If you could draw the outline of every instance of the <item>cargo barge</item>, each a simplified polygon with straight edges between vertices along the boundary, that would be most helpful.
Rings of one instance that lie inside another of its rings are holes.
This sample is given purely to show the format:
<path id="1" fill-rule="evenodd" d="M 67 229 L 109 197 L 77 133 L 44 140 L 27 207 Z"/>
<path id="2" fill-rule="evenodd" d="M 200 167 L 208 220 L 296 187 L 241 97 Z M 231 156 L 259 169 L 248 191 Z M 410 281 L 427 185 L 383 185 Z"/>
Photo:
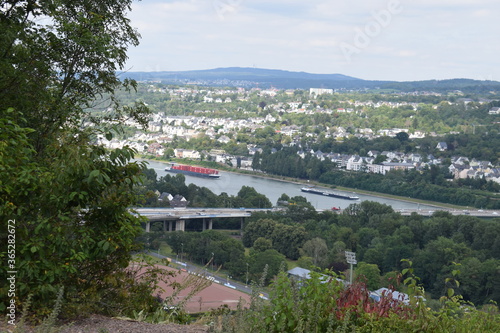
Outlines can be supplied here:
<path id="1" fill-rule="evenodd" d="M 359 200 L 359 197 L 355 196 L 344 195 L 342 194 L 324 190 L 312 187 L 302 187 L 301 190 L 303 192 L 315 194 L 332 197 L 341 199 L 350 200 Z"/>
<path id="2" fill-rule="evenodd" d="M 185 174 L 186 175 L 206 178 L 215 179 L 221 178 L 218 170 L 208 168 L 192 166 L 188 165 L 181 165 L 171 164 L 165 168 L 165 171 L 175 173 Z"/>

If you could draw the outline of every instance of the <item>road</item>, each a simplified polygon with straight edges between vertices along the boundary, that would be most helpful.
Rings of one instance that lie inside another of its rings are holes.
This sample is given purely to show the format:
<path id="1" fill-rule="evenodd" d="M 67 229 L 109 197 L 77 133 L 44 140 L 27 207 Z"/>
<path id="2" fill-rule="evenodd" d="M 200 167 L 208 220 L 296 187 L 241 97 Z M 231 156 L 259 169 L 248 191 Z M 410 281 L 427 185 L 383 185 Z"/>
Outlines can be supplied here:
<path id="1" fill-rule="evenodd" d="M 161 255 L 155 252 L 150 251 L 145 253 L 161 259 L 170 259 L 172 263 L 174 263 L 178 265 L 184 269 L 188 272 L 193 272 L 203 274 L 209 279 L 216 283 L 223 285 L 229 288 L 243 292 L 248 294 L 252 294 L 252 289 L 248 286 L 234 280 L 227 276 L 221 276 L 216 274 L 208 269 L 201 269 L 199 266 L 193 265 L 187 262 L 181 262 L 167 256 Z M 261 291 L 260 294 L 266 299 L 268 298 L 268 294 Z"/>
<path id="2" fill-rule="evenodd" d="M 500 218 L 500 211 L 488 210 L 473 210 L 465 209 L 461 210 L 453 209 L 440 208 L 436 207 L 437 208 L 431 210 L 427 209 L 423 210 L 424 209 L 405 209 L 395 210 L 402 214 L 400 215 L 408 216 L 414 213 L 425 216 L 432 216 L 435 212 L 442 211 L 448 212 L 454 216 L 461 215 L 468 215 L 477 217 L 488 218 Z"/>
<path id="3" fill-rule="evenodd" d="M 156 220 L 161 221 L 165 220 L 214 218 L 221 217 L 250 217 L 252 212 L 267 211 L 278 211 L 278 208 L 268 209 L 242 208 L 233 209 L 223 208 L 188 208 L 183 210 L 168 208 L 141 208 L 135 210 L 142 215 L 148 217 L 149 220 L 154 221 Z M 430 208 L 419 208 L 395 209 L 395 211 L 400 213 L 405 216 L 409 216 L 413 213 L 426 216 L 431 216 L 434 212 L 441 211 L 445 211 L 450 213 L 453 215 L 469 215 L 479 217 L 489 217 L 491 218 L 500 217 L 500 211 L 476 209 L 465 209 L 461 210 L 453 209 L 449 209 L 442 207 L 432 207 Z M 324 209 L 319 209 L 318 212 L 326 211 Z"/>

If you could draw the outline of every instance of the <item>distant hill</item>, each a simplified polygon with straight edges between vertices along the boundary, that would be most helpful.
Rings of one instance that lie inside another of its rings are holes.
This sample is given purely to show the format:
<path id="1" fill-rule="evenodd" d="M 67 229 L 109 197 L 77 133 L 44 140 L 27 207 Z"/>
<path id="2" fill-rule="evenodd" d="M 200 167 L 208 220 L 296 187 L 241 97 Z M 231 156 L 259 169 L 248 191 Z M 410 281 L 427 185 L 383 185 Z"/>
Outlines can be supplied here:
<path id="1" fill-rule="evenodd" d="M 239 86 L 267 88 L 272 87 L 283 89 L 307 89 L 313 87 L 339 89 L 343 88 L 352 89 L 358 89 L 365 86 L 370 87 L 374 87 L 381 84 L 374 81 L 367 81 L 352 77 L 340 74 L 315 74 L 303 72 L 296 72 L 280 70 L 253 68 L 231 67 L 227 68 L 220 68 L 205 70 L 182 71 L 144 72 L 129 72 L 122 75 L 140 81 L 161 81 L 167 83 L 187 84 L 191 83 L 203 85 L 218 85 Z"/>
<path id="2" fill-rule="evenodd" d="M 234 67 L 230 67 L 226 68 L 219 68 L 208 70 L 199 70 L 180 72 L 176 73 L 203 78 L 216 77 L 227 77 L 243 79 L 259 79 L 266 80 L 278 78 L 280 79 L 284 78 L 291 79 L 314 80 L 325 80 L 336 81 L 340 80 L 344 81 L 355 80 L 361 80 L 356 78 L 340 74 L 315 74 L 303 72 L 296 72 L 281 70 L 267 69 Z M 163 73 L 169 73 L 168 71 Z"/>
<path id="3" fill-rule="evenodd" d="M 385 89 L 394 89 L 400 91 L 421 91 L 425 90 L 429 91 L 444 92 L 459 90 L 465 93 L 488 93 L 495 90 L 498 94 L 500 90 L 500 82 L 496 81 L 484 81 L 468 79 L 450 79 L 448 80 L 430 80 L 420 81 L 398 82 L 388 82 L 381 86 Z"/>
<path id="4" fill-rule="evenodd" d="M 358 90 L 363 89 L 392 89 L 398 91 L 432 90 L 441 92 L 459 90 L 466 92 L 477 93 L 493 91 L 500 91 L 500 82 L 492 81 L 482 81 L 466 79 L 436 80 L 406 82 L 388 81 L 375 81 L 365 80 L 340 74 L 317 74 L 302 72 L 255 68 L 229 67 L 204 70 L 148 72 L 128 72 L 121 75 L 140 81 L 159 81 L 174 84 L 193 84 L 213 86 L 231 86 L 254 87 L 266 88 L 273 87 L 280 89 L 304 89 L 313 88 L 350 89 Z"/>

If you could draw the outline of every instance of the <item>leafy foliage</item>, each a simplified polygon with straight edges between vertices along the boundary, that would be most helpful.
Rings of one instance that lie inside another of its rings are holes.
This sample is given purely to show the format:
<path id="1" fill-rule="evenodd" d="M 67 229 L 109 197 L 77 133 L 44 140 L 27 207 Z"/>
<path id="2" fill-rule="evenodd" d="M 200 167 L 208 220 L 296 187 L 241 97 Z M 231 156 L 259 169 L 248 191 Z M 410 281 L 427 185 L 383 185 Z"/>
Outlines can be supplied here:
<path id="1" fill-rule="evenodd" d="M 235 277 L 242 277 L 244 273 L 245 260 L 244 255 L 244 248 L 242 244 L 239 240 L 234 239 L 227 235 L 213 230 L 207 230 L 199 233 L 181 232 L 170 232 L 165 237 L 166 242 L 170 245 L 172 249 L 180 258 L 205 265 L 209 263 L 213 269 L 220 268 L 226 269 Z"/>
<path id="2" fill-rule="evenodd" d="M 270 219 L 260 219 L 262 220 L 252 221 L 246 224 L 243 239 L 243 244 L 248 247 L 252 247 L 259 238 L 269 239 L 274 249 L 291 259 L 299 259 L 299 250 L 305 241 L 306 232 L 302 225 L 289 225 L 276 222 Z"/>
<path id="3" fill-rule="evenodd" d="M 138 35 L 125 17 L 131 3 L 127 0 L 87 1 L 74 2 L 62 0 L 45 2 L 17 1 L 0 1 L 0 27 L 2 31 L 0 47 L 0 153 L 1 238 L 5 240 L 8 220 L 15 221 L 17 286 L 16 302 L 23 303 L 32 294 L 32 309 L 39 315 L 47 314 L 58 290 L 64 286 L 65 316 L 72 316 L 80 312 L 94 311 L 108 313 L 119 312 L 125 299 L 134 299 L 130 294 L 147 290 L 152 286 L 132 280 L 127 269 L 133 251 L 138 249 L 135 239 L 140 231 L 140 219 L 129 212 L 128 207 L 137 202 L 132 188 L 140 183 L 139 175 L 144 164 L 132 161 L 135 151 L 127 147 L 108 151 L 94 143 L 98 134 L 111 138 L 119 129 L 119 122 L 129 118 L 144 125 L 148 112 L 143 106 L 121 107 L 112 94 L 119 85 L 131 90 L 136 83 L 126 80 L 122 83 L 115 74 L 125 63 L 127 46 L 138 44 Z M 109 112 L 99 117 L 87 111 L 96 98 L 106 93 L 110 95 L 108 102 Z M 6 308 L 7 286 L 0 287 L 0 308 Z M 2 242 L 1 260 L 5 263 L 7 242 Z M 153 299 L 142 296 L 138 304 L 146 304 Z M 1 266 L 0 275 L 4 280 L 8 267 Z"/>
<path id="4" fill-rule="evenodd" d="M 285 273 L 280 273 L 272 285 L 269 301 L 261 302 L 254 300 L 248 310 L 241 309 L 233 315 L 224 315 L 224 325 L 214 327 L 215 332 L 353 332 L 492 332 L 500 330 L 500 317 L 497 309 L 481 311 L 471 308 L 464 310 L 464 303 L 456 296 L 444 297 L 442 309 L 435 311 L 427 308 L 422 296 L 423 290 L 418 283 L 418 278 L 414 276 L 411 266 L 404 270 L 406 277 L 405 282 L 409 291 L 410 303 L 392 297 L 392 291 L 382 296 L 379 301 L 372 300 L 364 283 L 354 284 L 346 288 L 326 270 L 326 274 L 312 273 L 309 279 L 298 281 L 287 277 Z"/>

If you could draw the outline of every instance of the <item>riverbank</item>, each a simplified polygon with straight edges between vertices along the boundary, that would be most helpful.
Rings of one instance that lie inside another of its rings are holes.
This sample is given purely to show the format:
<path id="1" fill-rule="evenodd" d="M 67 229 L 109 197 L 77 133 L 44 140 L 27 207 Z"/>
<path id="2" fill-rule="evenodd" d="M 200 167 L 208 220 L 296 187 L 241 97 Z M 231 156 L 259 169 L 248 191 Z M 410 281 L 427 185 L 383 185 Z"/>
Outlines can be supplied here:
<path id="1" fill-rule="evenodd" d="M 231 172 L 249 175 L 257 177 L 267 178 L 296 184 L 300 185 L 315 186 L 319 186 L 332 189 L 349 192 L 353 194 L 363 194 L 376 197 L 389 199 L 431 206 L 438 208 L 457 209 L 463 209 L 467 207 L 443 203 L 435 202 L 412 198 L 404 197 L 382 193 L 369 191 L 358 189 L 345 187 L 335 186 L 318 182 L 281 176 L 265 174 L 248 170 L 244 170 L 243 172 L 231 171 Z"/>
<path id="2" fill-rule="evenodd" d="M 176 159 L 168 160 L 151 159 L 146 157 L 138 156 L 142 160 L 166 164 L 174 162 L 184 164 L 215 168 L 222 171 L 229 173 L 245 175 L 267 179 L 271 179 L 301 186 L 319 186 L 331 189 L 336 189 L 342 191 L 350 192 L 354 194 L 358 194 L 367 195 L 384 199 L 396 200 L 398 201 L 435 207 L 437 209 L 441 208 L 446 209 L 456 209 L 461 210 L 469 207 L 429 201 L 424 200 L 381 193 L 345 187 L 337 187 L 315 181 L 268 174 L 252 170 L 232 168 L 226 165 L 214 165 L 214 162 L 205 163 L 201 163 L 198 161 Z"/>

